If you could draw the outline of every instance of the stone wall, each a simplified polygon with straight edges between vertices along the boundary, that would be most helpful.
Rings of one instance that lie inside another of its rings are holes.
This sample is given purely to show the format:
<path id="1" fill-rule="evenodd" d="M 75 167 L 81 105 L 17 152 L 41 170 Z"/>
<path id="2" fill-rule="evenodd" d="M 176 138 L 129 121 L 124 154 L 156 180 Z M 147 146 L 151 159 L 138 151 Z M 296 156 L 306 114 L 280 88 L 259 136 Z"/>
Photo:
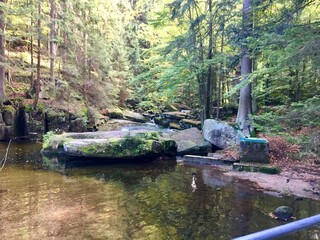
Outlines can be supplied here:
<path id="1" fill-rule="evenodd" d="M 87 131 L 87 117 L 77 116 L 67 112 L 40 111 L 26 111 L 23 107 L 18 109 L 11 105 L 9 106 L 3 106 L 0 112 L 0 141 L 18 138 L 27 138 L 33 140 L 41 140 L 44 133 L 49 131 L 60 132 L 82 132 Z"/>
<path id="2" fill-rule="evenodd" d="M 0 116 L 0 140 L 7 140 L 11 139 L 15 137 L 15 122 L 17 113 L 15 108 L 11 106 L 6 106 L 2 108 Z"/>

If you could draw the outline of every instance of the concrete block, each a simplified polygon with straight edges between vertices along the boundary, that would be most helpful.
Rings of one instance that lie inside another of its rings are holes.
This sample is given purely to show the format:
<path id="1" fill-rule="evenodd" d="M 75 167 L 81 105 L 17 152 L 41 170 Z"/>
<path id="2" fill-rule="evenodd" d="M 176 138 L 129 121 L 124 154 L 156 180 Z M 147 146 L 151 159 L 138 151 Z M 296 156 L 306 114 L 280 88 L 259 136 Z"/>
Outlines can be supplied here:
<path id="1" fill-rule="evenodd" d="M 240 162 L 244 162 L 263 163 L 269 163 L 269 145 L 267 140 L 266 139 L 256 138 L 241 138 L 240 141 L 240 156 L 239 158 Z"/>

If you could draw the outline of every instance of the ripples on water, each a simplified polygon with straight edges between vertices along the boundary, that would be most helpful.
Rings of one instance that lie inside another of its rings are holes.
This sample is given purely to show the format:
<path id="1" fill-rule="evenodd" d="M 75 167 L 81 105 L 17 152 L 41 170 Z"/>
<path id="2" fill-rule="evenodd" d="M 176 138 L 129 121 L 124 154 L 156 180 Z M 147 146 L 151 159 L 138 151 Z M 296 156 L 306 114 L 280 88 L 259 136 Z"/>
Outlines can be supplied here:
<path id="1" fill-rule="evenodd" d="M 81 166 L 77 164 L 66 164 L 55 159 L 43 159 L 39 153 L 41 145 L 27 142 L 15 142 L 10 149 L 8 163 L 0 174 L 0 239 L 138 239 L 228 239 L 282 224 L 265 216 L 279 206 L 284 205 L 292 207 L 298 219 L 314 215 L 320 212 L 320 202 L 310 200 L 296 201 L 291 197 L 279 198 L 250 190 L 251 184 L 231 178 L 225 176 L 216 169 L 182 166 L 176 165 L 175 160 L 157 161 L 150 163 L 128 164 L 108 164 L 92 166 Z M 286 237 L 282 239 L 320 239 L 320 228 L 316 227 L 311 229 Z M 1 157 L 7 145 L 1 143 Z"/>

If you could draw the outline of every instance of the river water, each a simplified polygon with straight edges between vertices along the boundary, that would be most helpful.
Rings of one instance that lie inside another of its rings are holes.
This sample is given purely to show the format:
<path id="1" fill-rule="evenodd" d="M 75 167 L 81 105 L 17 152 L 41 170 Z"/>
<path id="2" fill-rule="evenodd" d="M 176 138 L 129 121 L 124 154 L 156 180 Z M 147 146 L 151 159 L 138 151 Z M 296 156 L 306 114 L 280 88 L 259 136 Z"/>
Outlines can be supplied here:
<path id="1" fill-rule="evenodd" d="M 41 144 L 20 141 L 12 143 L 6 165 L 0 173 L 0 239 L 29 239 L 146 239 L 154 240 L 171 239 L 181 240 L 190 239 L 228 239 L 283 224 L 283 222 L 271 219 L 266 215 L 277 207 L 283 205 L 293 207 L 295 218 L 300 219 L 320 213 L 320 202 L 308 199 L 296 200 L 291 197 L 279 198 L 256 191 L 251 183 L 224 176 L 219 170 L 211 167 L 181 166 L 176 164 L 174 159 L 135 164 L 121 163 L 105 163 L 101 165 L 83 165 L 75 162 L 67 163 L 54 159 L 43 158 L 40 153 Z M 320 239 L 320 226 L 315 227 L 283 238 L 281 239 Z M 0 158 L 5 154 L 6 143 L 0 143 Z"/>

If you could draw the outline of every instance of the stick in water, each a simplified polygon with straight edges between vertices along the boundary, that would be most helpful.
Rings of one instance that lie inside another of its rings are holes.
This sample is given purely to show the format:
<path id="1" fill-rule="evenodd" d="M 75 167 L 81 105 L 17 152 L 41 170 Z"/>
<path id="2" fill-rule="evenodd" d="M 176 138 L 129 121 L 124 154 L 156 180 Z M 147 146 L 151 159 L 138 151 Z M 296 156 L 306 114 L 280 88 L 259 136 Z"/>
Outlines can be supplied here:
<path id="1" fill-rule="evenodd" d="M 0 172 L 1 172 L 5 165 L 8 155 L 8 153 L 10 146 L 12 140 L 10 140 L 6 150 L 6 152 L 3 158 L 0 162 Z"/>

